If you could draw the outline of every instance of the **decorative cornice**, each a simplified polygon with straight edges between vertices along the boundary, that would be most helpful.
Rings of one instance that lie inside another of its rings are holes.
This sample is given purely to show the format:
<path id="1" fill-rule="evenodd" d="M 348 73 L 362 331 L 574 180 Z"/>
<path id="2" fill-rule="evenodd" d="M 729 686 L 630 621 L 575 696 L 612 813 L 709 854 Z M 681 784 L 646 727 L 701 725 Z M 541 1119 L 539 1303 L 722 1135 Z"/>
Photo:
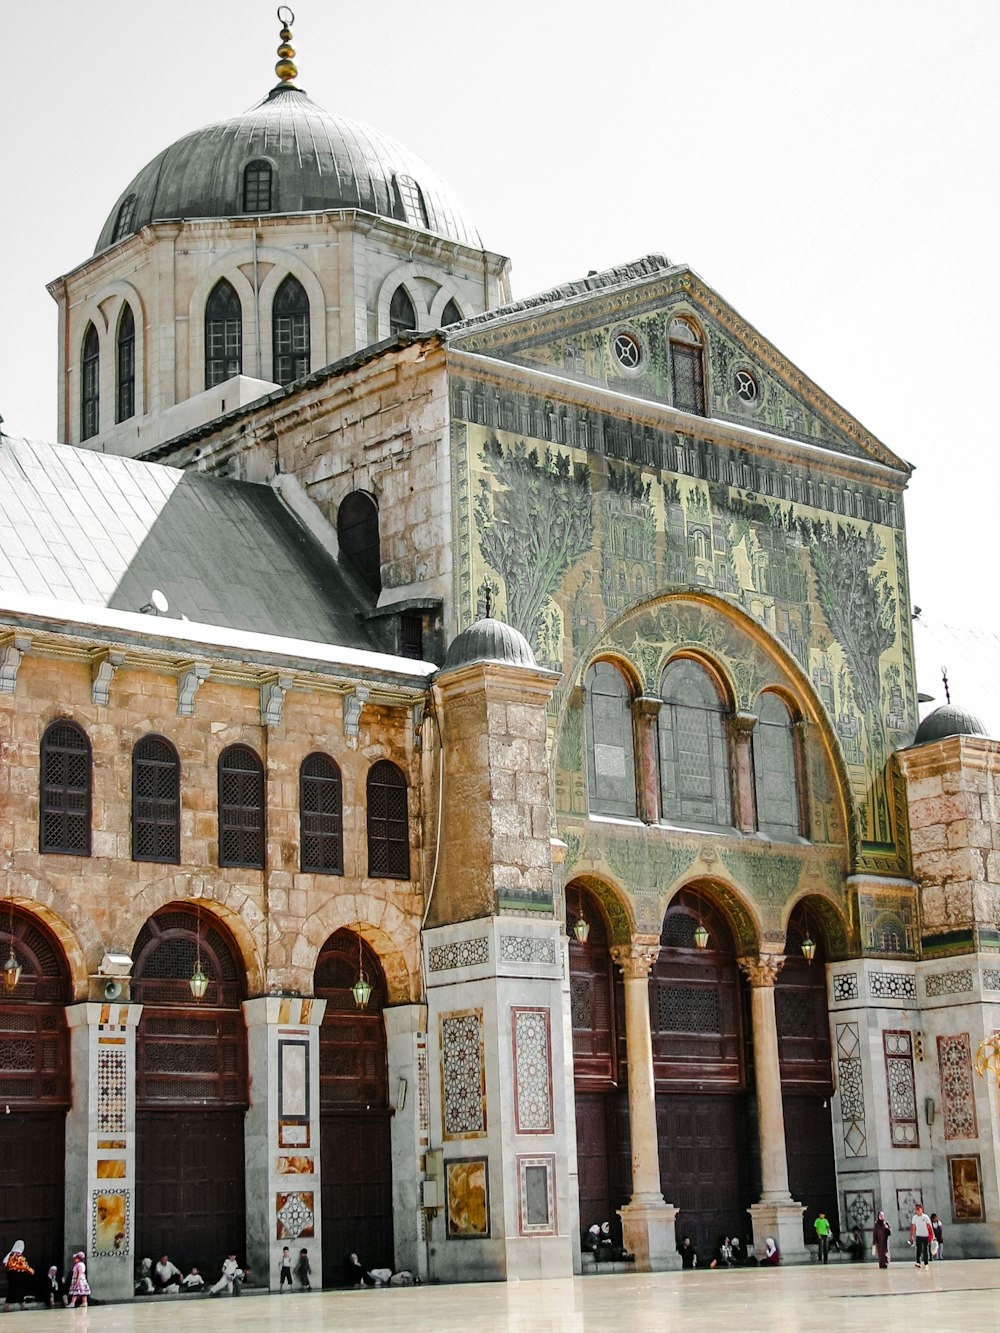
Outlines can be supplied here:
<path id="1" fill-rule="evenodd" d="M 24 656 L 31 649 L 32 641 L 28 636 L 15 634 L 0 647 L 0 693 L 14 694 L 18 671 Z"/>
<path id="2" fill-rule="evenodd" d="M 105 705 L 109 704 L 111 683 L 118 668 L 122 666 L 126 655 L 120 651 L 108 650 L 99 652 L 92 659 L 92 700 L 95 705 Z"/>

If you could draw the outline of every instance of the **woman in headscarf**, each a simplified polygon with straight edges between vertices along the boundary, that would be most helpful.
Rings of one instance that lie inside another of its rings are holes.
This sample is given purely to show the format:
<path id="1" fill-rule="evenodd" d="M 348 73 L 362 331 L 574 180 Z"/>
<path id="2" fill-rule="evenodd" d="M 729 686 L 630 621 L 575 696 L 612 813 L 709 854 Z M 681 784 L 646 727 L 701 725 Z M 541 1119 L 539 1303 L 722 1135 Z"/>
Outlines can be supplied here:
<path id="1" fill-rule="evenodd" d="M 13 1304 L 23 1309 L 23 1304 L 29 1285 L 29 1279 L 34 1275 L 34 1271 L 29 1265 L 24 1255 L 24 1240 L 17 1240 L 3 1260 L 3 1266 L 7 1275 L 7 1296 L 3 1309 L 6 1314 Z"/>
<path id="2" fill-rule="evenodd" d="M 889 1240 L 892 1229 L 885 1217 L 884 1211 L 879 1210 L 873 1229 L 873 1238 L 878 1264 L 881 1269 L 887 1268 L 890 1261 Z"/>
<path id="3" fill-rule="evenodd" d="M 765 1252 L 762 1260 L 762 1264 L 777 1265 L 780 1263 L 780 1255 L 773 1237 L 767 1237 L 765 1241 Z"/>

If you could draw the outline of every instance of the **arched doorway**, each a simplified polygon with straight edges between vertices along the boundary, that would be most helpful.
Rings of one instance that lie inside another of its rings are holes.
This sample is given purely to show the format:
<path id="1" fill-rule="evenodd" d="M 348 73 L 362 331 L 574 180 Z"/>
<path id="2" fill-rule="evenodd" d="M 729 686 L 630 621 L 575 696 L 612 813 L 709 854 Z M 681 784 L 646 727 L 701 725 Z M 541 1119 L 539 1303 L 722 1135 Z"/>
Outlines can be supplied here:
<path id="1" fill-rule="evenodd" d="M 751 1232 L 746 1210 L 757 1196 L 754 1179 L 754 1122 L 752 1082 L 748 1077 L 749 1029 L 744 983 L 737 963 L 733 935 L 724 916 L 708 897 L 694 889 L 683 889 L 673 898 L 663 920 L 660 954 L 650 976 L 651 1022 L 661 1181 L 665 1197 L 679 1208 L 678 1232 L 691 1237 L 700 1256 L 709 1257 L 723 1233 L 746 1240 Z M 700 926 L 708 931 L 708 943 L 700 949 L 695 938 Z"/>
<path id="2" fill-rule="evenodd" d="M 0 1123 L 0 1195 L 3 1199 L 4 1223 L 11 1239 L 24 1238 L 27 1257 L 39 1274 L 51 1263 L 63 1263 L 65 1123 L 70 1093 L 70 1065 L 65 1009 L 70 997 L 69 973 L 60 944 L 29 914 L 7 909 L 0 916 L 0 961 L 6 960 L 12 947 L 23 972 L 12 993 L 0 988 L 0 1100 L 5 1112 Z"/>
<path id="3" fill-rule="evenodd" d="M 207 1274 L 216 1273 L 229 1251 L 245 1259 L 244 1121 L 248 1100 L 245 1026 L 241 1006 L 246 993 L 245 973 L 237 944 L 221 923 L 185 904 L 174 904 L 157 913 L 144 924 L 133 949 L 133 999 L 143 1005 L 136 1045 L 137 1116 L 136 1188 L 136 1247 L 140 1257 L 168 1253 L 185 1272 L 192 1263 Z M 189 983 L 199 957 L 209 983 L 201 1002 L 193 1000 Z"/>
<path id="4" fill-rule="evenodd" d="M 823 1210 L 836 1228 L 839 1213 L 830 1101 L 833 1092 L 830 1032 L 826 982 L 826 955 L 821 928 L 804 903 L 799 903 L 793 911 L 788 924 L 785 949 L 786 959 L 775 985 L 775 1002 L 789 1186 L 793 1198 L 805 1206 L 803 1217 L 804 1237 L 807 1242 L 815 1240 L 813 1224 L 819 1212 Z M 816 944 L 816 954 L 810 963 L 802 953 L 802 943 L 808 938 Z"/>
<path id="5" fill-rule="evenodd" d="M 608 928 L 597 898 L 582 885 L 572 884 L 566 888 L 567 932 L 569 939 L 570 984 L 580 1216 L 580 1227 L 585 1231 L 594 1223 L 610 1222 L 616 1239 L 620 1239 L 620 1222 L 616 1211 L 630 1200 L 632 1187 L 623 993 L 621 979 L 610 956 Z M 573 927 L 582 916 L 590 928 L 586 941 L 577 939 Z"/>
<path id="6" fill-rule="evenodd" d="M 315 967 L 314 994 L 328 1001 L 320 1032 L 320 1082 L 323 1269 L 327 1285 L 338 1284 L 346 1254 L 356 1251 L 365 1267 L 394 1267 L 389 1089 L 385 1031 L 382 1012 L 387 1000 L 385 977 L 376 955 L 354 932 L 343 928 L 328 938 Z M 365 1010 L 358 1009 L 352 990 L 359 974 L 359 961 L 372 988 Z"/>

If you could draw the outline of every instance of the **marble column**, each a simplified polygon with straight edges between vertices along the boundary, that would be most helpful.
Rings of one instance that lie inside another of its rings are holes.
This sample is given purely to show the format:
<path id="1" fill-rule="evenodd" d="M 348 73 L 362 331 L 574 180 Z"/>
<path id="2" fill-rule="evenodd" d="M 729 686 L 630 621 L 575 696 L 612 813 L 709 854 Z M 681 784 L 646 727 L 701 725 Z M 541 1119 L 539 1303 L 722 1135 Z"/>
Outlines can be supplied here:
<path id="1" fill-rule="evenodd" d="M 638 797 L 640 818 L 647 824 L 657 824 L 660 818 L 660 784 L 657 728 L 660 709 L 662 702 L 661 698 L 641 696 L 635 699 L 633 705 L 638 762 L 637 769 L 639 784 Z"/>
<path id="2" fill-rule="evenodd" d="M 762 1193 L 760 1201 L 750 1207 L 756 1250 L 761 1253 L 768 1235 L 775 1239 L 785 1262 L 802 1262 L 807 1258 L 802 1229 L 803 1206 L 793 1200 L 789 1190 L 775 1005 L 775 981 L 785 960 L 783 955 L 763 953 L 755 958 L 741 958 L 739 963 L 750 983 Z"/>
<path id="3" fill-rule="evenodd" d="M 118 1301 L 132 1298 L 134 1282 L 136 1107 L 135 1039 L 142 1008 L 141 1004 L 86 1002 L 67 1007 L 72 1077 L 73 1101 L 66 1122 L 65 1210 L 65 1252 L 85 1251 L 90 1285 L 102 1300 Z"/>
<path id="4" fill-rule="evenodd" d="M 752 748 L 752 735 L 758 719 L 755 713 L 737 712 L 730 717 L 730 730 L 733 748 L 735 778 L 734 787 L 736 823 L 741 832 L 749 833 L 756 830 L 756 805 Z"/>
<path id="5" fill-rule="evenodd" d="M 391 1123 L 392 1185 L 395 1265 L 399 1269 L 407 1269 L 425 1282 L 428 1274 L 419 1166 L 429 1147 L 429 1103 L 427 1055 L 427 1004 L 406 1004 L 384 1008 L 383 1017 L 386 1031 L 389 1095 L 394 1107 Z"/>
<path id="6" fill-rule="evenodd" d="M 680 1266 L 676 1250 L 675 1221 L 678 1210 L 664 1201 L 660 1183 L 658 1143 L 648 987 L 649 973 L 659 953 L 659 942 L 647 938 L 611 948 L 611 955 L 621 970 L 624 979 L 632 1174 L 632 1199 L 619 1212 L 623 1227 L 623 1242 L 626 1250 L 634 1255 L 638 1271 L 656 1271 Z"/>
<path id="7" fill-rule="evenodd" d="M 312 1287 L 322 1287 L 322 1237 L 321 1224 L 319 1078 L 319 1031 L 327 1001 L 280 995 L 252 999 L 243 1003 L 247 1033 L 250 1100 L 245 1126 L 247 1259 L 256 1285 L 278 1290 L 279 1260 L 283 1246 L 309 1249 Z"/>

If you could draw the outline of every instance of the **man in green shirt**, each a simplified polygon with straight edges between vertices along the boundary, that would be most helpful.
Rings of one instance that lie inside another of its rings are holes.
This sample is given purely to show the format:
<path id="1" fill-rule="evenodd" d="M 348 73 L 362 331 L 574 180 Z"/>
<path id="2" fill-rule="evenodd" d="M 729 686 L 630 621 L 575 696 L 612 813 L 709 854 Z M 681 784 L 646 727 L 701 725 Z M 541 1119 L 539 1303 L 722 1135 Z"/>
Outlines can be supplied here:
<path id="1" fill-rule="evenodd" d="M 818 1257 L 821 1263 L 827 1264 L 829 1248 L 830 1224 L 824 1213 L 821 1211 L 814 1224 L 815 1229 L 818 1239 Z"/>

